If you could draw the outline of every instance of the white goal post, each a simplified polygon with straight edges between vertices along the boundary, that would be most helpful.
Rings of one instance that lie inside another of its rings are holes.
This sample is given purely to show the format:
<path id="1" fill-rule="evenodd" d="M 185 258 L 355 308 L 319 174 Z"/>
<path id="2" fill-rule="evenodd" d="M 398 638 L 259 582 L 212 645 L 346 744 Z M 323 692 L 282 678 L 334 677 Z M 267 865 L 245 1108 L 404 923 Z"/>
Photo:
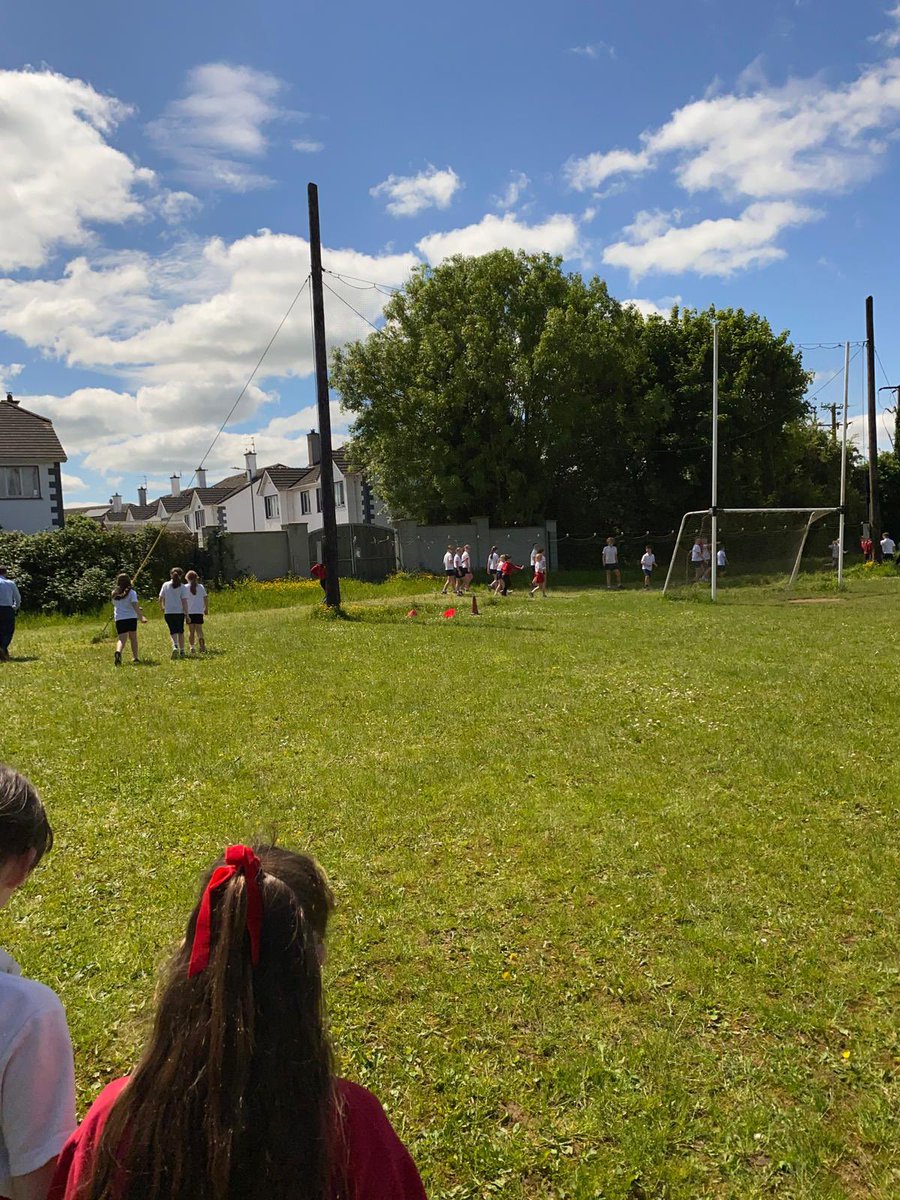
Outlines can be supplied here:
<path id="1" fill-rule="evenodd" d="M 807 519 L 804 527 L 787 586 L 791 587 L 795 584 L 800 567 L 803 554 L 811 527 L 817 521 L 829 515 L 843 512 L 842 507 L 830 507 L 804 508 L 791 507 L 787 508 L 775 507 L 753 508 L 725 508 L 694 510 L 684 513 L 677 535 L 663 588 L 663 595 L 669 590 L 677 558 L 682 547 L 682 539 L 685 527 L 690 518 L 709 518 L 711 523 L 719 516 L 760 515 L 806 515 Z M 717 544 L 714 538 L 711 549 L 712 555 L 716 554 Z"/>

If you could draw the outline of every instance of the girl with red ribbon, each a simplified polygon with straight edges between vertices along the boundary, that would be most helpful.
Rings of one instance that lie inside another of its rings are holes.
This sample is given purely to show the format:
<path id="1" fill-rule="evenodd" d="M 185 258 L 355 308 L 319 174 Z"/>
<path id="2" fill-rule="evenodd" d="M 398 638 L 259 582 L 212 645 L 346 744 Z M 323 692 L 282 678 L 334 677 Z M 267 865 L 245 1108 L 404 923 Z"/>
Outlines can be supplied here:
<path id="1" fill-rule="evenodd" d="M 325 1029 L 321 974 L 326 926 L 334 901 L 323 872 L 310 857 L 271 846 L 232 846 L 210 872 L 188 921 L 186 938 L 172 960 L 160 994 L 153 1032 L 134 1074 L 105 1088 L 61 1153 L 50 1200 L 426 1200 L 414 1162 L 395 1133 L 377 1099 L 364 1088 L 333 1076 L 331 1050 Z"/>

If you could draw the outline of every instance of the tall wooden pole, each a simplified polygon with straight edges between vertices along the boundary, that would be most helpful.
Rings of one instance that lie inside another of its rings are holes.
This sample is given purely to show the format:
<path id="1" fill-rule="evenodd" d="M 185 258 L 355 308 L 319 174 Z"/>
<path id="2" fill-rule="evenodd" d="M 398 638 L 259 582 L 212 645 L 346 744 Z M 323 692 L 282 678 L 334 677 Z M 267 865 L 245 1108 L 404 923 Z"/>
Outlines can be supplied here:
<path id="1" fill-rule="evenodd" d="M 320 490 L 323 524 L 323 565 L 325 569 L 325 602 L 329 607 L 340 607 L 340 590 L 338 574 L 338 551 L 334 485 L 324 309 L 323 280 L 317 185 L 308 183 L 311 279 L 313 308 L 313 339 L 320 446 Z"/>
<path id="2" fill-rule="evenodd" d="M 712 468 L 711 491 L 711 555 L 710 594 L 712 602 L 717 599 L 717 580 L 718 570 L 717 566 L 718 544 L 718 386 L 719 340 L 718 319 L 713 320 L 713 370 L 712 393 Z"/>
<path id="3" fill-rule="evenodd" d="M 868 449 L 869 471 L 869 515 L 870 535 L 872 540 L 874 561 L 882 562 L 880 501 L 878 483 L 878 446 L 876 400 L 875 355 L 873 303 L 873 296 L 866 298 L 866 315 L 868 406 L 868 422 L 869 442 Z"/>
<path id="4" fill-rule="evenodd" d="M 845 530 L 846 520 L 847 437 L 848 430 L 850 345 L 848 341 L 845 346 L 842 440 L 840 486 L 839 546 L 838 563 L 838 585 L 843 586 Z"/>

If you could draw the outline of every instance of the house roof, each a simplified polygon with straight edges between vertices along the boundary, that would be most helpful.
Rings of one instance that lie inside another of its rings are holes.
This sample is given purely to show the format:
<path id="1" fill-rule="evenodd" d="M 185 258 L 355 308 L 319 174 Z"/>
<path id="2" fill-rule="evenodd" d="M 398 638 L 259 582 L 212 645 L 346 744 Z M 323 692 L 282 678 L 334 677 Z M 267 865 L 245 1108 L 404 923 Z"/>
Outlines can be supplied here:
<path id="1" fill-rule="evenodd" d="M 264 473 L 268 475 L 274 485 L 280 490 L 285 490 L 301 482 L 304 477 L 311 474 L 311 468 L 300 468 L 279 466 L 266 469 Z"/>
<path id="2" fill-rule="evenodd" d="M 22 408 L 17 402 L 4 398 L 0 402 L 0 465 L 16 465 L 49 464 L 67 462 L 67 457 L 54 430 L 51 420 Z"/>

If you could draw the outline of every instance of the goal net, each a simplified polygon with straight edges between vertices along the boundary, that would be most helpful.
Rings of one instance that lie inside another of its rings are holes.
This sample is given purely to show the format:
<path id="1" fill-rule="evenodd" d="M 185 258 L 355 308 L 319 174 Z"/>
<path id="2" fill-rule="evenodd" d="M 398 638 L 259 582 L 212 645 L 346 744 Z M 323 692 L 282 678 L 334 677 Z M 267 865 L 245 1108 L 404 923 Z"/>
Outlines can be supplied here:
<path id="1" fill-rule="evenodd" d="M 750 585 L 793 585 L 801 571 L 825 570 L 831 567 L 830 541 L 837 535 L 837 521 L 824 521 L 829 516 L 837 517 L 839 509 L 720 509 L 717 513 L 716 550 L 719 556 L 716 574 L 717 590 Z M 668 593 L 687 588 L 710 590 L 712 571 L 712 514 L 710 509 L 685 513 L 676 539 L 663 590 Z"/>

